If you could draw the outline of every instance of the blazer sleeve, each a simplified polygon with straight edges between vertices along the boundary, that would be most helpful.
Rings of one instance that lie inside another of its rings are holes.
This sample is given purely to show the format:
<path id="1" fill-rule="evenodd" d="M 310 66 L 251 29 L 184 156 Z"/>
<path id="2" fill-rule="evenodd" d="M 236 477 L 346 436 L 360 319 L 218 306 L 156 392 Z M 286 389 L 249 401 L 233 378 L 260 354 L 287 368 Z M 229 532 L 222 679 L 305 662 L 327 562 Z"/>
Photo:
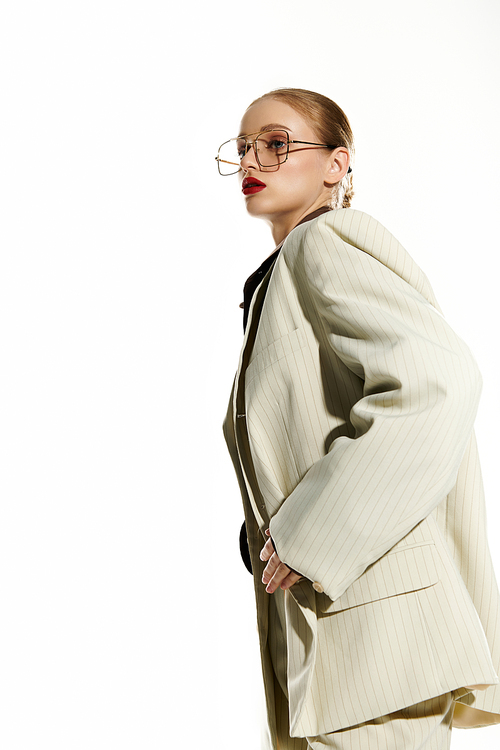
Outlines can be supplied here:
<path id="1" fill-rule="evenodd" d="M 281 560 L 312 581 L 318 582 L 329 597 L 336 600 L 364 571 L 406 535 L 442 501 L 454 486 L 460 463 L 471 434 L 481 388 L 481 377 L 471 353 L 438 312 L 415 288 L 376 258 L 340 238 L 331 225 L 315 226 L 302 235 L 302 298 L 316 311 L 311 317 L 323 330 L 319 333 L 338 358 L 363 381 L 363 397 L 351 407 L 350 419 L 356 433 L 353 438 L 342 436 L 333 441 L 327 454 L 312 466 L 270 521 L 270 531 Z"/>

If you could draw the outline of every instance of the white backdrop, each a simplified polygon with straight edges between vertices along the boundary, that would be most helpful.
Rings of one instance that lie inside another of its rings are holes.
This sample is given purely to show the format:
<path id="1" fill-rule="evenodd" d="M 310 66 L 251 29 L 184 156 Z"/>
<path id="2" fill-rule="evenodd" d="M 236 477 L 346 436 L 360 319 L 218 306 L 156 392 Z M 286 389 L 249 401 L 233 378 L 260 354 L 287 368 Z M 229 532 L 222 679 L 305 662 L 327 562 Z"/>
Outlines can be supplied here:
<path id="1" fill-rule="evenodd" d="M 0 746 L 6 750 L 161 749 L 198 747 L 259 750 L 261 695 L 251 579 L 239 561 L 237 538 L 242 515 L 239 495 L 220 429 L 241 343 L 241 284 L 274 246 L 267 226 L 246 216 L 235 178 L 219 178 L 214 160 L 219 143 L 237 133 L 241 114 L 251 99 L 277 86 L 307 87 L 333 97 L 348 114 L 357 140 L 354 207 L 374 215 L 396 235 L 428 274 L 451 323 L 472 347 L 486 381 L 477 426 L 487 490 L 492 549 L 500 575 L 498 490 L 495 475 L 498 459 L 498 295 L 499 51 L 500 11 L 496 0 L 378 0 L 316 0 L 238 4 L 220 1 L 174 5 L 156 0 L 89 0 L 82 2 L 7 0 L 0 11 L 0 176 L 2 191 L 0 302 L 1 473 L 0 574 Z M 498 747 L 500 727 L 474 732 L 454 732 L 453 749 Z"/>

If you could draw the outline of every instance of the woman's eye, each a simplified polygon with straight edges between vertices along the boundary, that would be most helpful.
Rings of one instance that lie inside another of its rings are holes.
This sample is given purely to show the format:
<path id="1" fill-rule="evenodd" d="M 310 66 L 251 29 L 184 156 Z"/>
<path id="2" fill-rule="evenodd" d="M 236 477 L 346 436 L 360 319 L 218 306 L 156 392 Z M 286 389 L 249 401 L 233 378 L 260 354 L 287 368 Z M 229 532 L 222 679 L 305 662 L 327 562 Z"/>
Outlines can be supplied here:
<path id="1" fill-rule="evenodd" d="M 285 149 L 286 149 L 286 141 L 276 138 L 268 142 L 267 146 L 274 151 L 279 151 Z"/>
<path id="2" fill-rule="evenodd" d="M 248 150 L 248 145 L 244 142 L 238 142 L 237 146 L 237 150 L 238 156 L 241 160 L 245 156 Z"/>

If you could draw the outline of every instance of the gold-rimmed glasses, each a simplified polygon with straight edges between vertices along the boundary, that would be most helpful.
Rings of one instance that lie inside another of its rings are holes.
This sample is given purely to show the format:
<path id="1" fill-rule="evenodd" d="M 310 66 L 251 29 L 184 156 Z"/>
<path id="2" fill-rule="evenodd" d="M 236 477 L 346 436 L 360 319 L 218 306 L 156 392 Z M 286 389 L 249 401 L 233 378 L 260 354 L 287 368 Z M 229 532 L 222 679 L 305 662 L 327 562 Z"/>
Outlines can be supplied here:
<path id="1" fill-rule="evenodd" d="M 219 173 L 223 176 L 227 176 L 238 173 L 242 169 L 240 162 L 253 146 L 257 162 L 261 169 L 267 169 L 280 166 L 288 159 L 290 144 L 301 144 L 329 148 L 336 148 L 332 145 L 290 139 L 288 132 L 283 130 L 270 130 L 233 138 L 225 142 L 220 146 L 218 154 L 215 158 L 218 164 Z"/>

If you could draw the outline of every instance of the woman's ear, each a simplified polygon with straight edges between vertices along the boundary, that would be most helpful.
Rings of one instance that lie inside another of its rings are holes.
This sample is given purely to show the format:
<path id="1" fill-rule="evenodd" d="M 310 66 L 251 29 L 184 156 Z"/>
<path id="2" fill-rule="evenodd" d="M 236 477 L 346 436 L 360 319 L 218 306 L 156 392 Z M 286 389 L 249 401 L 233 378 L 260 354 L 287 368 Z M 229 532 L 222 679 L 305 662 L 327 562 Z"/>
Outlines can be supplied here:
<path id="1" fill-rule="evenodd" d="M 330 153 L 327 165 L 327 170 L 325 176 L 325 185 L 331 186 L 341 181 L 349 169 L 350 157 L 348 150 L 343 147 L 338 147 Z"/>

